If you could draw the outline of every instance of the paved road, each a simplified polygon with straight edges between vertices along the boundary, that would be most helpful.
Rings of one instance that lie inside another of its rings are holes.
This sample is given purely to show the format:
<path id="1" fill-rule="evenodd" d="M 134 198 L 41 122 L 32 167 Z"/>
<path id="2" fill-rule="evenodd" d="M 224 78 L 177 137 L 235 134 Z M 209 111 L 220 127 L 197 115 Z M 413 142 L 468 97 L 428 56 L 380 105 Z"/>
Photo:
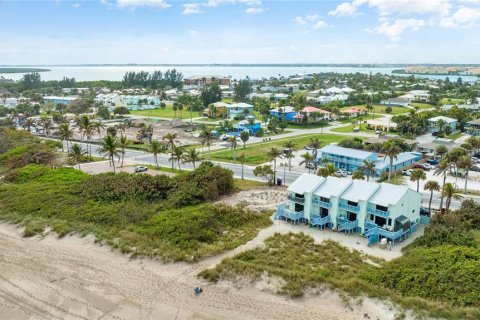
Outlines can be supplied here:
<path id="1" fill-rule="evenodd" d="M 155 165 L 155 161 L 153 155 L 142 151 L 132 150 L 126 150 L 125 158 L 131 163 L 153 165 Z M 240 178 L 242 169 L 240 164 L 220 162 L 212 162 L 232 171 L 235 177 Z M 288 168 L 285 172 L 285 179 L 286 185 L 290 184 L 299 176 L 304 172 L 302 171 L 288 171 Z M 244 179 L 262 181 L 262 180 L 254 175 L 253 172 L 254 167 L 250 166 L 244 165 Z M 160 155 L 158 158 L 159 166 L 171 167 L 171 163 L 166 155 Z M 422 193 L 422 199 L 424 207 L 428 206 L 430 195 L 429 193 Z M 434 196 L 432 200 L 432 208 L 438 208 L 440 204 L 440 199 L 438 196 Z M 98 156 L 104 156 L 98 151 L 99 147 L 96 145 L 92 145 L 92 154 Z M 284 167 L 277 167 L 277 177 L 284 178 Z M 452 199 L 451 207 L 456 208 L 460 207 L 461 201 Z M 182 169 L 191 170 L 194 168 L 191 164 L 185 163 L 187 164 L 182 164 Z M 476 201 L 479 201 L 479 198 L 472 198 Z M 86 149 L 86 144 L 83 144 L 83 148 Z"/>

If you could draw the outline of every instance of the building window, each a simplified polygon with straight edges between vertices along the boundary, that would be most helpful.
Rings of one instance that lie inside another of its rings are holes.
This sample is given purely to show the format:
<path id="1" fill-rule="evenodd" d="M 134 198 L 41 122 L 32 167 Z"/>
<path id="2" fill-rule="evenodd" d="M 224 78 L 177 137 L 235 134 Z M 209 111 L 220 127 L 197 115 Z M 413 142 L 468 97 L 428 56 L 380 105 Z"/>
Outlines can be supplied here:
<path id="1" fill-rule="evenodd" d="M 392 220 L 393 219 L 389 218 L 387 223 L 390 227 L 392 224 Z"/>

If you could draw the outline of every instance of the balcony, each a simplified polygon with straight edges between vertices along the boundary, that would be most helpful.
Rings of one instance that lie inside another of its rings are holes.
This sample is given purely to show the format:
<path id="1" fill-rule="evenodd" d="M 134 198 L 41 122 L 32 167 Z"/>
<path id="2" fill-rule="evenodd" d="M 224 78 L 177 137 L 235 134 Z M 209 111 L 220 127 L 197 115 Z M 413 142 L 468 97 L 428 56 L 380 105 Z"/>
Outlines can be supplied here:
<path id="1" fill-rule="evenodd" d="M 290 193 L 287 197 L 287 199 L 296 203 L 300 204 L 304 204 L 305 200 L 304 197 L 296 197 L 295 195 L 291 194 Z"/>
<path id="2" fill-rule="evenodd" d="M 328 226 L 329 223 L 331 223 L 331 220 L 329 215 L 328 215 L 324 217 L 323 218 L 319 216 L 312 216 L 311 218 L 310 225 L 313 227 L 319 227 L 323 228 L 326 224 Z"/>
<path id="3" fill-rule="evenodd" d="M 286 209 L 284 205 L 279 205 L 275 214 L 275 220 L 278 220 L 282 218 L 295 222 L 300 222 L 304 217 L 304 211 L 297 212 Z"/>
<path id="4" fill-rule="evenodd" d="M 371 207 L 367 208 L 367 212 L 370 214 L 371 214 L 382 217 L 387 218 L 390 216 L 390 212 L 388 210 L 386 211 L 381 210 L 374 208 L 369 208 Z"/>
<path id="5" fill-rule="evenodd" d="M 330 208 L 332 207 L 332 203 L 319 200 L 318 198 L 313 198 L 312 202 L 313 204 L 313 205 L 329 209 Z"/>
<path id="6" fill-rule="evenodd" d="M 350 204 L 340 202 L 339 204 L 339 208 L 350 212 L 359 213 L 360 209 L 361 208 L 357 206 L 349 205 Z"/>

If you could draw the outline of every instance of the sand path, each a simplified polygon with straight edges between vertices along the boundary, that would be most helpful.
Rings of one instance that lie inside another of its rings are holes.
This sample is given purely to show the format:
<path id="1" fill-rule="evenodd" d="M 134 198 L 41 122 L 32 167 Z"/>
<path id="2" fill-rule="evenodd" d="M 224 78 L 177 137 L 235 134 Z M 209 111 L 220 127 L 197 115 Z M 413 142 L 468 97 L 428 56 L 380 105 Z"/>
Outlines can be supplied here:
<path id="1" fill-rule="evenodd" d="M 295 300 L 273 294 L 268 290 L 264 290 L 269 284 L 256 285 L 240 288 L 226 281 L 213 285 L 197 279 L 196 274 L 202 269 L 215 265 L 224 257 L 261 244 L 262 240 L 280 229 L 276 225 L 261 232 L 258 237 L 245 245 L 223 255 L 210 258 L 195 264 L 165 264 L 147 259 L 131 260 L 127 257 L 111 251 L 108 247 L 94 244 L 91 236 L 83 238 L 70 236 L 60 239 L 52 235 L 25 239 L 21 237 L 21 230 L 10 225 L 0 224 L 0 319 L 173 319 L 341 319 L 345 320 L 362 319 L 372 319 L 389 320 L 394 318 L 394 313 L 387 304 L 364 298 L 362 305 L 346 306 L 337 295 L 329 291 L 317 295 Z M 205 289 L 204 294 L 195 297 L 191 289 L 200 283 Z M 281 224 L 283 230 L 288 231 L 288 225 Z"/>

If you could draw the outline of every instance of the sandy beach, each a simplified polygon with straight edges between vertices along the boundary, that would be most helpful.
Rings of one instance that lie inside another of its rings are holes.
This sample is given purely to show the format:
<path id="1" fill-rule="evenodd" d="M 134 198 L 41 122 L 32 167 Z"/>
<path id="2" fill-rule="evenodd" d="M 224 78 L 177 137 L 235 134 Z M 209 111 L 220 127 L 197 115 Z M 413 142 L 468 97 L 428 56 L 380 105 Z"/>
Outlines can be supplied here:
<path id="1" fill-rule="evenodd" d="M 260 245 L 263 239 L 280 230 L 289 230 L 289 224 L 275 225 L 261 232 L 258 237 L 245 245 L 223 255 L 210 258 L 195 264 L 166 264 L 148 259 L 131 259 L 113 251 L 108 247 L 94 244 L 92 236 L 84 237 L 70 236 L 60 239 L 53 235 L 22 239 L 21 229 L 5 224 L 0 224 L 0 319 L 173 319 L 341 319 L 345 320 L 364 319 L 393 320 L 396 312 L 386 303 L 364 298 L 361 303 L 353 301 L 347 304 L 335 293 L 328 290 L 300 299 L 291 299 L 272 293 L 279 281 L 267 278 L 255 284 L 222 282 L 217 284 L 211 284 L 196 278 L 197 273 L 205 268 L 213 266 L 226 256 Z M 191 289 L 200 284 L 205 292 L 196 297 Z"/>

